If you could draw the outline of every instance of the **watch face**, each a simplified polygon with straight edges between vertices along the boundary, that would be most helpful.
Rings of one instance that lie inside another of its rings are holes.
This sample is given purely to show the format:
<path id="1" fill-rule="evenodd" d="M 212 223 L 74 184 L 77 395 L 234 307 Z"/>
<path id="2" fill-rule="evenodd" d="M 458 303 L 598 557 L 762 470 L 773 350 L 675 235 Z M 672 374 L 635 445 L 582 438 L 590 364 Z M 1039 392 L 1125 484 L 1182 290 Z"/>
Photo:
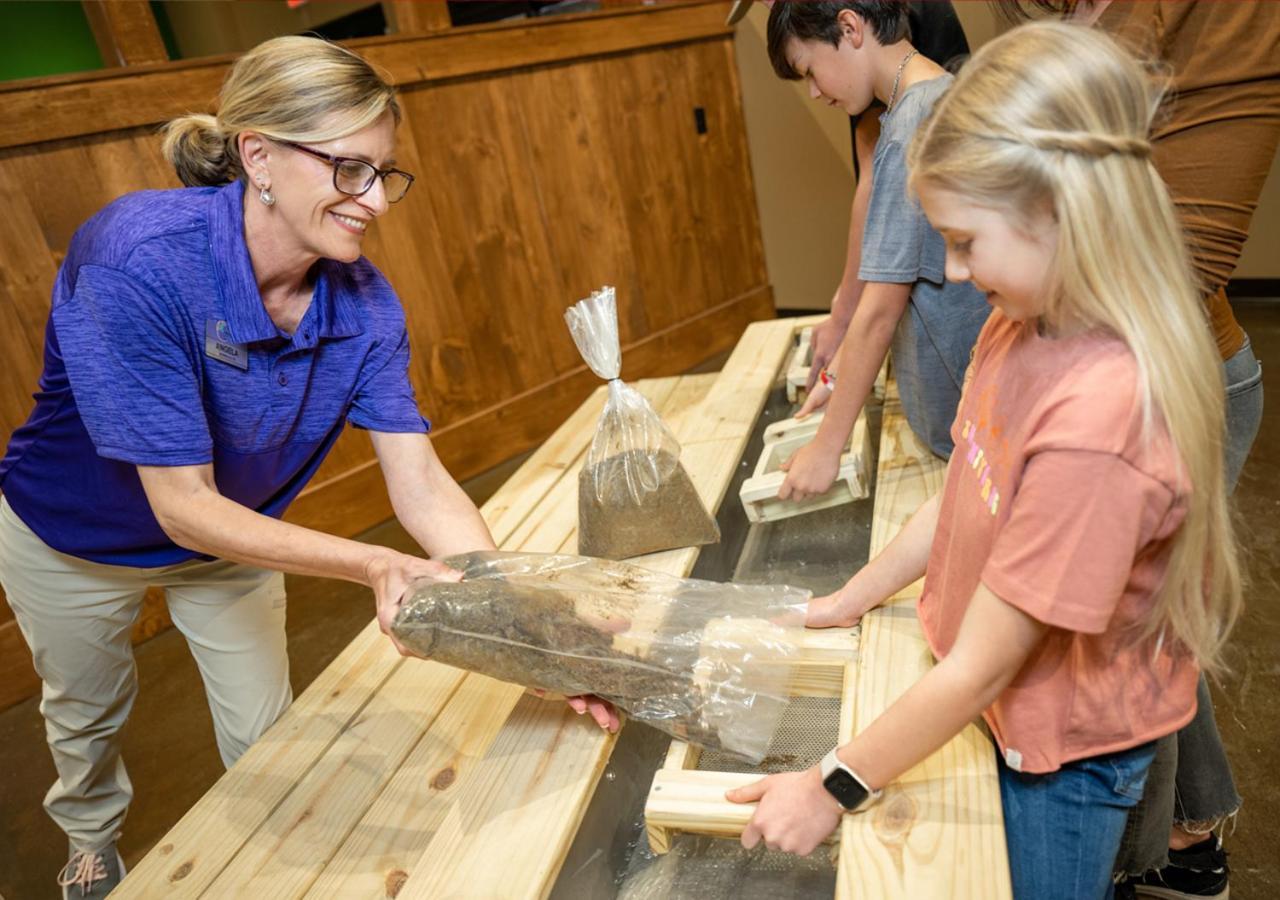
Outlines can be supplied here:
<path id="1" fill-rule="evenodd" d="M 851 775 L 843 769 L 837 767 L 823 781 L 824 786 L 846 810 L 851 810 L 856 808 L 869 796 L 869 792 Z"/>

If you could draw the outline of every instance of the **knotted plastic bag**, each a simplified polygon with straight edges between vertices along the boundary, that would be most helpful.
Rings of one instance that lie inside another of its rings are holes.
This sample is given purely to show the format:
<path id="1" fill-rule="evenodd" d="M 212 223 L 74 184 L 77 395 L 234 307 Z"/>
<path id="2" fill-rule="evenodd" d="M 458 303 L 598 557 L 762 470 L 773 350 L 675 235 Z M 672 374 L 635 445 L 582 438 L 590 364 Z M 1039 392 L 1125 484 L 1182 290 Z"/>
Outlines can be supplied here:
<path id="1" fill-rule="evenodd" d="M 596 694 L 632 716 L 677 737 L 758 763 L 765 755 L 789 696 L 788 688 L 799 649 L 809 591 L 783 586 L 748 586 L 677 578 L 627 564 L 586 557 L 485 551 L 450 558 L 445 562 L 465 574 L 456 584 L 419 580 L 410 585 L 391 630 L 409 650 L 431 659 L 510 682 L 571 695 Z"/>
<path id="2" fill-rule="evenodd" d="M 565 317 L 576 345 L 592 371 L 608 382 L 608 396 L 579 479 L 579 511 L 578 550 L 583 555 L 620 559 L 668 549 L 714 543 L 720 539 L 719 526 L 707 510 L 679 460 L 680 445 L 642 394 L 620 381 L 621 357 L 614 287 L 606 287 L 567 309 Z"/>

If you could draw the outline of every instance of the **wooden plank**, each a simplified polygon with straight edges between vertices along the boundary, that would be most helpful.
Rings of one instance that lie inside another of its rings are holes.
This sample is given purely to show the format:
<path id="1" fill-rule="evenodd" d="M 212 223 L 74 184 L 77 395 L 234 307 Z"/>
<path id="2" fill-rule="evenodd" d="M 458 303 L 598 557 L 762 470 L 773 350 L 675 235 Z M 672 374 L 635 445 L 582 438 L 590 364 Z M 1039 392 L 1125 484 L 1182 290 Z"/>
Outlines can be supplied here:
<path id="1" fill-rule="evenodd" d="M 105 66 L 116 67 L 168 62 L 168 54 L 151 9 L 150 3 L 145 0 L 82 0 L 82 5 Z"/>
<path id="2" fill-rule="evenodd" d="M 677 833 L 689 833 L 728 838 L 740 837 L 755 811 L 757 805 L 732 803 L 724 797 L 726 791 L 752 783 L 762 777 L 758 772 L 740 773 L 670 769 L 663 767 L 656 774 L 645 804 L 645 823 L 651 849 L 658 854 L 669 852 L 671 836 Z"/>
<path id="3" fill-rule="evenodd" d="M 582 57 L 584 47 L 596 56 L 709 38 L 726 39 L 732 32 L 723 25 L 723 6 L 718 2 L 604 12 L 582 17 L 556 17 L 534 22 L 449 30 L 423 36 L 372 38 L 346 42 L 401 86 L 499 72 L 526 66 L 554 64 Z M 188 111 L 209 109 L 235 54 L 219 57 L 155 64 L 138 73 L 94 73 L 25 80 L 0 86 L 0 149 L 103 132 L 105 121 L 114 129 L 156 124 Z"/>
<path id="4" fill-rule="evenodd" d="M 889 786 L 880 802 L 865 814 L 846 816 L 842 823 L 836 897 L 983 898 L 1011 896 L 998 782 L 992 745 L 975 723 Z M 862 641 L 855 687 L 842 712 L 842 741 L 864 729 L 934 664 L 914 610 L 921 584 L 917 582 L 862 618 Z M 884 409 L 872 533 L 872 556 L 882 551 L 921 504 L 941 488 L 946 466 L 922 445 L 908 427 L 891 381 Z"/>
<path id="5" fill-rule="evenodd" d="M 445 30 L 453 26 L 446 2 L 422 2 L 422 0 L 384 0 L 382 5 L 395 34 L 405 35 L 431 33 Z"/>
<path id="6" fill-rule="evenodd" d="M 426 661 L 400 665 L 316 764 L 298 779 L 288 796 L 257 827 L 253 837 L 206 888 L 213 897 L 256 892 L 277 897 L 301 895 L 324 870 L 336 847 L 340 846 L 407 757 L 466 682 L 479 681 L 460 670 Z"/>
<path id="7" fill-rule="evenodd" d="M 484 759 L 459 787 L 445 818 L 398 894 L 399 900 L 471 900 L 544 896 L 553 882 L 616 739 L 563 704 L 552 704 L 524 694 Z"/>
<path id="8" fill-rule="evenodd" d="M 299 780 L 310 771 L 367 706 L 370 698 L 400 664 L 400 658 L 373 620 L 284 714 L 131 871 L 112 895 L 123 898 L 199 896 L 256 831 L 259 824 L 287 798 Z"/>
<path id="9" fill-rule="evenodd" d="M 447 821 L 427 845 L 400 893 L 399 897 L 542 897 L 549 891 L 614 740 L 589 723 L 577 722 L 582 727 L 554 731 L 555 741 L 550 744 L 527 738 L 522 732 L 537 727 L 552 729 L 545 719 L 558 717 L 561 724 L 574 718 L 554 707 L 541 718 L 518 722 L 515 716 L 503 729 L 498 739 L 539 748 L 510 758 L 500 776 L 489 778 L 479 772 L 451 799 L 455 805 Z M 694 413 L 683 419 L 677 438 L 683 441 L 713 425 L 722 435 L 718 440 L 685 443 L 681 461 L 704 500 L 723 497 L 771 381 L 792 334 L 791 326 L 751 328 L 743 339 L 748 351 L 733 354 Z M 696 560 L 698 548 L 686 548 L 638 558 L 636 564 L 680 577 L 687 575 Z M 559 540 L 563 550 L 576 543 L 576 503 L 572 533 L 553 514 L 544 519 L 545 531 L 530 532 L 524 541 L 550 547 Z M 514 809 L 511 793 L 520 796 L 525 779 L 558 776 L 572 766 L 577 773 L 555 789 Z M 735 409 L 720 406 L 719 393 L 732 392 L 738 401 Z M 755 370 L 761 358 L 773 361 L 767 377 L 760 378 Z M 708 407 L 716 409 L 714 421 L 706 417 Z M 748 384 L 761 394 L 758 405 Z M 511 785 L 508 792 L 495 785 Z"/>

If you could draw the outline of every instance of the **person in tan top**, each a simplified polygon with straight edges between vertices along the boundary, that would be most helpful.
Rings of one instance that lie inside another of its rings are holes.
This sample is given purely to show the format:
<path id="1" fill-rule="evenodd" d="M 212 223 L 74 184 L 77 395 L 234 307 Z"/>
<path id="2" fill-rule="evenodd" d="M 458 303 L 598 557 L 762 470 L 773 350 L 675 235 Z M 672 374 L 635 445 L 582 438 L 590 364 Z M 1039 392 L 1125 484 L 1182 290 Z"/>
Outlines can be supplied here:
<path id="1" fill-rule="evenodd" d="M 924 504 L 891 544 L 835 594 L 812 601 L 809 626 L 846 625 L 925 574 L 919 616 L 939 663 L 872 724 L 809 771 L 775 775 L 728 794 L 732 801 L 759 803 L 742 841 L 805 854 L 887 785 L 982 715 L 996 738 L 1012 887 L 1019 899 L 1110 897 L 1113 867 L 1129 811 L 1141 796 L 1157 739 L 1182 727 L 1195 713 L 1198 672 L 1213 666 L 1242 600 L 1223 477 L 1224 385 L 1172 203 L 1150 160 L 1151 83 L 1135 60 L 1104 34 L 1057 22 L 1021 26 L 990 43 L 972 58 L 910 145 L 911 185 L 931 223 L 947 240 L 947 278 L 971 281 L 995 308 L 977 343 L 952 433 L 956 443 L 942 492 Z"/>

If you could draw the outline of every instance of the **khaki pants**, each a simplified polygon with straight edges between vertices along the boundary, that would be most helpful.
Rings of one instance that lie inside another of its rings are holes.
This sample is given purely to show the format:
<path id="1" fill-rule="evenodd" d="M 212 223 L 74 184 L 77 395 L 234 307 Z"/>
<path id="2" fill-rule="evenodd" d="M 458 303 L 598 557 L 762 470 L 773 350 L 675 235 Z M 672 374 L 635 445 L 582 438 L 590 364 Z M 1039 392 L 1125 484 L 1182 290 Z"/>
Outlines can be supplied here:
<path id="1" fill-rule="evenodd" d="M 292 700 L 286 651 L 284 578 L 280 573 L 223 561 L 186 563 L 151 569 L 93 563 L 55 551 L 31 531 L 0 496 L 0 580 L 43 682 L 41 710 L 58 778 L 45 797 L 45 808 L 78 849 L 97 850 L 117 840 L 133 791 L 120 754 L 120 737 L 138 689 L 130 636 L 147 586 L 163 587 L 172 620 L 186 638 L 203 679 L 222 761 L 229 767 L 286 709 Z"/>

